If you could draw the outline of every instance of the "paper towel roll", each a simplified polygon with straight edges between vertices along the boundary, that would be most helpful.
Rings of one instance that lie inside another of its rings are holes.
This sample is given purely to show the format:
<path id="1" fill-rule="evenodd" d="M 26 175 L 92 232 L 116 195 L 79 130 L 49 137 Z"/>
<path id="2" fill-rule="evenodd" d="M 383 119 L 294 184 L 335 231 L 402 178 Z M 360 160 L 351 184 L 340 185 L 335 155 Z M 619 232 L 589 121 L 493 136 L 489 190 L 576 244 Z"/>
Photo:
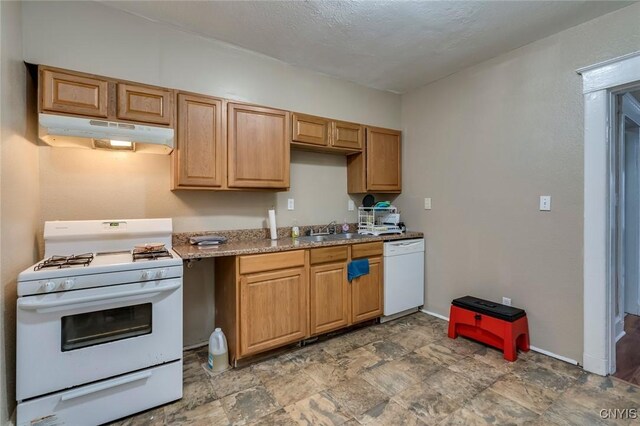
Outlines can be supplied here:
<path id="1" fill-rule="evenodd" d="M 271 238 L 272 240 L 276 240 L 277 238 L 277 230 L 276 225 L 275 210 L 270 210 L 268 211 L 269 215 L 269 222 Z"/>

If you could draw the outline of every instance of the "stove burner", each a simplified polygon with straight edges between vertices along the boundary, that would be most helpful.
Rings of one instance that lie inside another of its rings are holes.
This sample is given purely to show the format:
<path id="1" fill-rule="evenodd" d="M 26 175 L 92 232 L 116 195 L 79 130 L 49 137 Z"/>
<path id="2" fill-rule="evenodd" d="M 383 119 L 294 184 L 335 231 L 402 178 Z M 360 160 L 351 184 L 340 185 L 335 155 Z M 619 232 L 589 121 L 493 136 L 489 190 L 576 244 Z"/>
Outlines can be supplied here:
<path id="1" fill-rule="evenodd" d="M 65 256 L 61 256 L 55 255 L 39 263 L 34 267 L 34 271 L 38 271 L 42 269 L 51 268 L 55 268 L 60 269 L 65 268 L 69 268 L 73 266 L 88 266 L 92 261 L 95 256 L 91 253 L 85 253 L 85 254 Z"/>
<path id="2" fill-rule="evenodd" d="M 173 258 L 172 254 L 166 249 L 156 250 L 133 249 L 132 253 L 133 261 L 135 262 L 141 260 L 155 260 L 163 258 Z"/>

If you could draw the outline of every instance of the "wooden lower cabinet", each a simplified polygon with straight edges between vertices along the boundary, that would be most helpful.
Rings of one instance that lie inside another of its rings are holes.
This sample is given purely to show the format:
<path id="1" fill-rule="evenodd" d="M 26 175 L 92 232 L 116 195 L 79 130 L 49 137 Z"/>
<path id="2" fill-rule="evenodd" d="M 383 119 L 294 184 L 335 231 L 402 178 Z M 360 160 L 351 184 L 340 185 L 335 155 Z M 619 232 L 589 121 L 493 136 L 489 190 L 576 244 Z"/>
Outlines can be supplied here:
<path id="1" fill-rule="evenodd" d="M 314 249 L 218 258 L 215 267 L 215 327 L 221 327 L 227 336 L 231 363 L 244 358 L 308 338 L 381 316 L 383 312 L 383 272 L 382 243 L 365 243 Z M 354 257 L 369 258 L 371 273 L 347 282 L 347 263 Z"/>
<path id="2" fill-rule="evenodd" d="M 346 262 L 333 263 L 310 266 L 310 334 L 315 335 L 324 333 L 348 326 L 350 321 L 350 295 L 347 277 L 347 266 Z"/>
<path id="3" fill-rule="evenodd" d="M 271 272 L 263 272 L 254 274 L 244 275 L 240 278 L 240 346 L 239 355 L 244 356 L 257 353 L 303 339 L 307 336 L 308 331 L 307 316 L 307 281 L 305 268 L 294 268 Z"/>
<path id="4" fill-rule="evenodd" d="M 356 323 L 368 320 L 382 316 L 383 312 L 383 257 L 369 258 L 370 270 L 369 274 L 356 278 L 351 281 L 351 295 L 352 299 L 351 314 L 351 323 Z"/>

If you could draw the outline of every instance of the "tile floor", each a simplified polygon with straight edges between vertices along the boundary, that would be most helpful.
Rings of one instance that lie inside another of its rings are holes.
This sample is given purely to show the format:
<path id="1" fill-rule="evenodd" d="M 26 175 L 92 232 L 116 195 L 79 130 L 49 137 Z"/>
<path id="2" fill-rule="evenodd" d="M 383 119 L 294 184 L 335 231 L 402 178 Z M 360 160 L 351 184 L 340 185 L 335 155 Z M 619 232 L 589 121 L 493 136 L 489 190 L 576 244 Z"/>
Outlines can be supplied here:
<path id="1" fill-rule="evenodd" d="M 534 352 L 520 355 L 516 363 L 503 361 L 501 352 L 462 338 L 451 340 L 446 337 L 446 322 L 418 312 L 402 319 L 353 331 L 303 348 L 297 348 L 279 356 L 213 377 L 205 370 L 206 348 L 184 353 L 184 396 L 182 400 L 118 421 L 115 425 L 227 425 L 231 424 L 280 425 L 433 425 L 474 425 L 497 424 L 564 425 L 632 424 L 638 420 L 605 420 L 600 417 L 600 409 L 640 409 L 640 388 L 614 378 L 606 378 L 585 373 L 582 369 Z"/>

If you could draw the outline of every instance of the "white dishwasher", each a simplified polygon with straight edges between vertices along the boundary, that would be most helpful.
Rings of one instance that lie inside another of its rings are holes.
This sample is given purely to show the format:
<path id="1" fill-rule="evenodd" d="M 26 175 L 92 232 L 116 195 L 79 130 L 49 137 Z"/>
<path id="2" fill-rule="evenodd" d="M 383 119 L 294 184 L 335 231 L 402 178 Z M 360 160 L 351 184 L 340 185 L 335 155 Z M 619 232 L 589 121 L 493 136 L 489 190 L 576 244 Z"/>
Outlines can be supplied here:
<path id="1" fill-rule="evenodd" d="M 425 250 L 424 239 L 412 239 L 384 242 L 384 315 L 381 322 L 416 311 L 418 307 L 424 305 L 424 270 Z"/>

